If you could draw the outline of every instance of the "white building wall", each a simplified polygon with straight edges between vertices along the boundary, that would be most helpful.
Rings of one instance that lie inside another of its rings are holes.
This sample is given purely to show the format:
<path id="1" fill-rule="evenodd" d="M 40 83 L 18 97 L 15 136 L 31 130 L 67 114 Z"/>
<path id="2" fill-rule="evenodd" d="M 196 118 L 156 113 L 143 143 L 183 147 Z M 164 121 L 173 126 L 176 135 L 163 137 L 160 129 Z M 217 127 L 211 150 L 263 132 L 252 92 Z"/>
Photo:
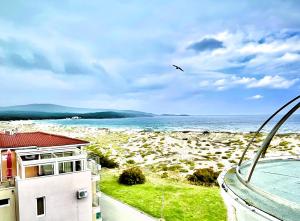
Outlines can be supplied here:
<path id="1" fill-rule="evenodd" d="M 31 178 L 22 180 L 18 180 L 16 184 L 19 215 L 19 221 L 92 221 L 92 208 L 91 175 L 91 171 L 86 171 L 84 172 L 79 172 L 60 175 Z M 46 211 L 45 216 L 39 217 L 37 215 L 36 197 L 45 197 L 45 205 Z M 80 189 L 88 189 L 88 197 L 83 199 L 77 199 L 76 193 Z"/>

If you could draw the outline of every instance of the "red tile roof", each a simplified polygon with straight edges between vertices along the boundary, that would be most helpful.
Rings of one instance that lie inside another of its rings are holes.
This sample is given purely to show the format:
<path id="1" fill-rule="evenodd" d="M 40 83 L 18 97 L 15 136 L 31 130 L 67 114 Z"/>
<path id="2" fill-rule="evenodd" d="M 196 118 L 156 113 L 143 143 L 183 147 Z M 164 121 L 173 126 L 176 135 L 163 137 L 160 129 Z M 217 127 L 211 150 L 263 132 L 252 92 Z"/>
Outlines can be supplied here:
<path id="1" fill-rule="evenodd" d="M 43 147 L 60 146 L 69 145 L 84 144 L 88 144 L 88 142 L 82 140 L 71 138 L 65 136 L 50 134 L 42 132 L 30 132 L 28 133 L 16 133 L 11 135 L 3 133 L 0 133 L 0 148 L 26 147 L 32 146 Z"/>

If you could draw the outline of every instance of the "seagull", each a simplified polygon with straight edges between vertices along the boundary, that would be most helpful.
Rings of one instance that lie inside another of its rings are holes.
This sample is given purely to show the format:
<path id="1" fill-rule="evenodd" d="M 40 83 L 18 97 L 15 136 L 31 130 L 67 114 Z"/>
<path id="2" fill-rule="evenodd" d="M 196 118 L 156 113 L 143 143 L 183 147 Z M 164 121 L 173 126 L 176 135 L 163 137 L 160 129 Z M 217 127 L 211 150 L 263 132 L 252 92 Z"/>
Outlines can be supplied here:
<path id="1" fill-rule="evenodd" d="M 176 65 L 171 65 L 174 66 L 176 69 L 177 71 L 177 69 L 183 72 L 185 71 L 180 67 Z"/>

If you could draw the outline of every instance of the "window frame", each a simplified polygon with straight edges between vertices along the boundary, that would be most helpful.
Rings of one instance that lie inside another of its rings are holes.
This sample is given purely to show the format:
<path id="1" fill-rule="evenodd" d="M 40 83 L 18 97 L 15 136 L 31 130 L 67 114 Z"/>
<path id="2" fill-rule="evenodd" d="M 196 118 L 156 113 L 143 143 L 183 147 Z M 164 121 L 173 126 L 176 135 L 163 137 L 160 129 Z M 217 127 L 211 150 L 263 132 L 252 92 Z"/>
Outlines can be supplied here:
<path id="1" fill-rule="evenodd" d="M 36 200 L 36 213 L 37 217 L 42 217 L 46 215 L 46 201 L 45 196 L 41 197 L 37 197 Z M 39 214 L 38 201 L 40 199 L 42 199 L 43 205 L 43 214 Z"/>

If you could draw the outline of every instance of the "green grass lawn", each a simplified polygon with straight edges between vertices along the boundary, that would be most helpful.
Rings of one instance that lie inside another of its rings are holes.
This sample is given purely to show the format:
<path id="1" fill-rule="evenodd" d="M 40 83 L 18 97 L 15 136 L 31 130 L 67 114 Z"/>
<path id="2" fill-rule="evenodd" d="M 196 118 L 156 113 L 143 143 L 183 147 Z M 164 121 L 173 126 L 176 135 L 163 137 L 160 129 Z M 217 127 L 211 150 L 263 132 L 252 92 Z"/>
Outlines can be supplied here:
<path id="1" fill-rule="evenodd" d="M 118 175 L 110 170 L 102 170 L 101 181 L 101 190 L 105 193 L 115 198 L 141 210 L 155 217 L 160 217 L 162 201 L 162 193 L 164 192 L 165 203 L 163 212 L 164 218 L 168 221 L 214 221 L 212 220 L 219 221 L 226 220 L 226 210 L 219 192 L 221 191 L 216 187 L 208 187 L 196 186 L 180 182 L 177 182 L 159 178 L 146 176 L 147 180 L 145 184 L 130 186 L 120 185 L 117 181 Z"/>

